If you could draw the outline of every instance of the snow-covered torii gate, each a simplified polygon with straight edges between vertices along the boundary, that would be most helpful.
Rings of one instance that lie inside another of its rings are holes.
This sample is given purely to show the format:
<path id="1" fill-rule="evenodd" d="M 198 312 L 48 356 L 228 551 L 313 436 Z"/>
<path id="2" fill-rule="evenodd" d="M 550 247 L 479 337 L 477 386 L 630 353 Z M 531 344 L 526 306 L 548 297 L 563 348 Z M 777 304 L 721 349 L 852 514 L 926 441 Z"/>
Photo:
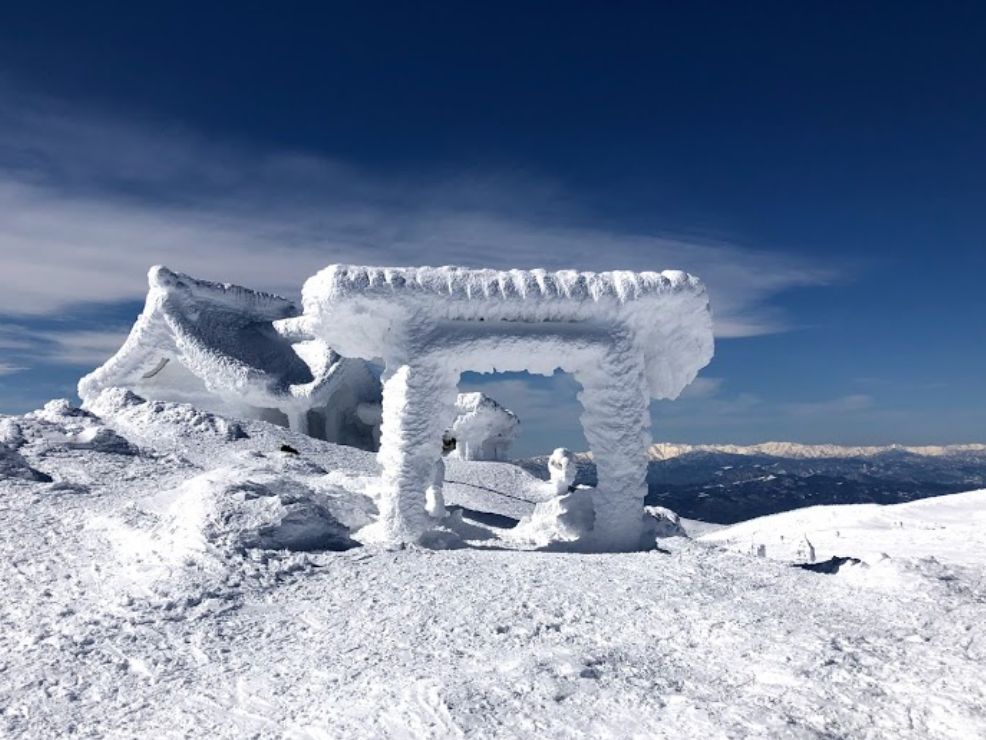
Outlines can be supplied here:
<path id="1" fill-rule="evenodd" d="M 580 385 L 581 422 L 597 468 L 598 484 L 592 496 L 596 515 L 591 541 L 579 544 L 586 550 L 631 550 L 640 547 L 646 480 L 650 398 L 675 398 L 712 357 L 713 343 L 708 297 L 700 280 L 682 272 L 590 272 L 529 270 L 495 271 L 452 267 L 388 268 L 331 265 L 308 280 L 303 289 L 304 316 L 289 321 L 319 337 L 344 356 L 384 361 L 382 425 L 379 456 L 383 474 L 379 525 L 386 541 L 417 542 L 435 523 L 425 510 L 426 493 L 441 455 L 442 435 L 454 420 L 458 381 L 462 372 L 527 371 L 548 376 L 558 369 L 571 373 Z"/>

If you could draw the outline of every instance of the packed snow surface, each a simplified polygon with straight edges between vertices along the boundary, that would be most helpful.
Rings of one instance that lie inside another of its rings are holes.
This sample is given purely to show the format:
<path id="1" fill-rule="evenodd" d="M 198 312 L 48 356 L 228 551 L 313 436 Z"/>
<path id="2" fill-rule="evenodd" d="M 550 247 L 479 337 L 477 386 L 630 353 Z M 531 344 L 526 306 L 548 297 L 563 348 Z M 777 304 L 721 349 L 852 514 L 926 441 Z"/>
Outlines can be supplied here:
<path id="1" fill-rule="evenodd" d="M 986 492 L 976 492 L 893 507 L 826 507 L 749 522 L 691 539 L 699 530 L 665 510 L 648 511 L 667 536 L 650 552 L 587 555 L 545 552 L 518 527 L 537 532 L 537 505 L 551 501 L 566 514 L 547 518 L 552 525 L 584 526 L 578 495 L 558 502 L 553 487 L 506 463 L 449 460 L 444 492 L 458 549 L 350 547 L 377 507 L 370 493 L 381 470 L 372 454 L 331 444 L 259 421 L 224 419 L 184 404 L 151 402 L 122 392 L 104 392 L 88 412 L 57 402 L 34 414 L 0 419 L 0 443 L 52 482 L 0 472 L 0 734 L 6 737 L 276 737 L 309 738 L 587 737 L 969 738 L 986 736 L 986 551 L 982 537 Z M 861 560 L 828 575 L 791 567 L 808 553 L 808 539 L 819 561 L 832 555 Z"/>

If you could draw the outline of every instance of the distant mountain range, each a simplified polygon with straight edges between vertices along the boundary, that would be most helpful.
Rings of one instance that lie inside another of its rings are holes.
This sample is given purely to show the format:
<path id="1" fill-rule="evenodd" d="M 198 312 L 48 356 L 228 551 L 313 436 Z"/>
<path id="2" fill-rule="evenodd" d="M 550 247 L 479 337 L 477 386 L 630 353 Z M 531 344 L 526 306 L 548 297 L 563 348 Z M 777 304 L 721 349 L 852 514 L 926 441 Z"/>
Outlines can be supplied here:
<path id="1" fill-rule="evenodd" d="M 814 505 L 849 503 L 897 503 L 986 487 L 986 444 L 922 447 L 849 447 L 772 442 L 753 446 L 654 444 L 650 450 L 647 504 L 665 506 L 688 518 L 728 524 L 756 517 Z M 579 482 L 594 486 L 597 476 L 590 455 L 579 455 Z M 546 478 L 546 457 L 537 457 L 517 462 L 533 473 Z"/>
<path id="2" fill-rule="evenodd" d="M 944 457 L 977 454 L 986 455 L 986 444 L 971 444 L 936 446 L 903 446 L 899 445 L 871 446 L 810 445 L 787 442 L 767 442 L 748 446 L 732 445 L 695 445 L 668 443 L 656 443 L 651 446 L 649 453 L 652 460 L 665 460 L 693 453 L 714 453 L 747 456 L 765 456 L 796 459 L 847 458 L 871 457 L 887 453 L 897 453 L 902 452 L 925 457 Z"/>

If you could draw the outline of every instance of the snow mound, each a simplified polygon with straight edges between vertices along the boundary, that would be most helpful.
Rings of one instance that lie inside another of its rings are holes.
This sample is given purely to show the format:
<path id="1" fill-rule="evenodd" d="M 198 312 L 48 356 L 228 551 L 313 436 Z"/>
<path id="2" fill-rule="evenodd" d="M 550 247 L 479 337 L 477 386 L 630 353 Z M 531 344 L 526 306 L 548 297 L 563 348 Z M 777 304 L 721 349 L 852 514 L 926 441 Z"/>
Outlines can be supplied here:
<path id="1" fill-rule="evenodd" d="M 533 512 L 522 520 L 509 534 L 509 539 L 540 549 L 557 550 L 566 550 L 575 543 L 585 540 L 592 531 L 595 523 L 595 512 L 591 489 L 578 489 L 569 493 L 553 497 L 535 505 Z"/>
<path id="2" fill-rule="evenodd" d="M 200 410 L 188 404 L 159 401 L 149 401 L 127 390 L 120 388 L 107 388 L 85 403 L 85 408 L 108 421 L 134 439 L 152 445 L 159 450 L 183 451 L 205 440 L 231 442 L 246 438 L 247 434 L 239 423 L 211 413 Z"/>
<path id="3" fill-rule="evenodd" d="M 207 475 L 188 482 L 175 493 L 174 501 L 166 516 L 163 529 L 177 541 L 187 543 L 188 549 L 201 551 L 216 547 L 224 550 L 263 549 L 301 551 L 327 550 L 339 551 L 358 546 L 349 536 L 349 529 L 336 520 L 322 499 L 309 487 L 288 477 L 275 478 L 262 482 L 247 480 L 226 481 L 213 475 Z"/>
<path id="4" fill-rule="evenodd" d="M 66 399 L 58 399 L 49 402 L 41 409 L 25 414 L 19 423 L 8 421 L 0 430 L 0 437 L 7 444 L 19 449 L 24 449 L 41 456 L 59 450 L 83 450 L 109 454 L 132 456 L 138 454 L 138 449 L 119 433 L 103 424 L 102 420 L 91 412 L 74 406 Z"/>
<path id="5" fill-rule="evenodd" d="M 206 560 L 225 569 L 225 563 L 241 558 L 251 550 L 300 552 L 341 551 L 358 546 L 349 533 L 370 521 L 372 502 L 326 482 L 326 469 L 288 454 L 265 455 L 257 452 L 235 454 L 231 463 L 193 477 L 139 505 L 126 521 L 101 522 L 109 539 L 115 542 L 122 556 L 143 562 L 152 572 L 168 563 L 192 565 Z"/>

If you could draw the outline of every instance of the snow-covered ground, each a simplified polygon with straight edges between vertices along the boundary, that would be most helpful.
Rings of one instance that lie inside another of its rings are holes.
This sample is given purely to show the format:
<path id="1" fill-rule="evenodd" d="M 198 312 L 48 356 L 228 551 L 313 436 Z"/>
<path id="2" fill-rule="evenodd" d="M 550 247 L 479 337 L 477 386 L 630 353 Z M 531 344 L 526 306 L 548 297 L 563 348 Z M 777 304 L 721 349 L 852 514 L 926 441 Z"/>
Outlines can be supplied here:
<path id="1" fill-rule="evenodd" d="M 986 491 L 891 506 L 816 507 L 702 532 L 699 524 L 682 523 L 696 538 L 668 537 L 651 552 L 588 555 L 533 551 L 510 528 L 550 495 L 547 485 L 508 463 L 449 460 L 444 496 L 453 513 L 447 549 L 358 547 L 351 538 L 377 511 L 369 492 L 379 472 L 372 454 L 319 441 L 260 421 L 231 421 L 178 404 L 144 402 L 122 393 L 104 395 L 88 413 L 57 402 L 32 415 L 0 419 L 0 735 L 11 737 L 505 737 L 981 737 L 986 735 L 986 557 L 983 531 Z M 834 556 L 859 558 L 830 576 L 790 566 L 806 553 L 807 540 L 818 562 Z"/>

